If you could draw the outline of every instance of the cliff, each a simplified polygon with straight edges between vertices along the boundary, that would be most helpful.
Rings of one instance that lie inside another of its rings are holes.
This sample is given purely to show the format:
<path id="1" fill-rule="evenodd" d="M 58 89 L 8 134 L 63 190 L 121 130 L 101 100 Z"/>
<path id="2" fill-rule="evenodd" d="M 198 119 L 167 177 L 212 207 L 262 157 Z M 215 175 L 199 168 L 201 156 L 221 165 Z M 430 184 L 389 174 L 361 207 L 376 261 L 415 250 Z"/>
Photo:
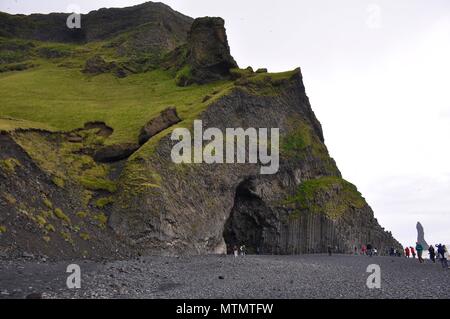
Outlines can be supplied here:
<path id="1" fill-rule="evenodd" d="M 274 254 L 321 253 L 330 246 L 343 253 L 352 252 L 354 246 L 370 243 L 381 251 L 388 247 L 402 247 L 395 239 L 378 224 L 371 209 L 355 186 L 344 180 L 325 146 L 321 125 L 315 116 L 305 92 L 300 69 L 282 73 L 268 73 L 263 70 L 239 69 L 230 53 L 223 20 L 219 18 L 203 18 L 192 20 L 161 5 L 150 3 L 130 8 L 101 10 L 86 15 L 112 36 L 101 35 L 96 28 L 87 28 L 82 42 L 74 44 L 55 31 L 32 34 L 26 29 L 27 22 L 37 18 L 0 15 L 0 24 L 9 24 L 8 33 L 0 42 L 10 53 L 0 57 L 4 72 L 0 74 L 0 131 L 0 252 L 9 257 L 17 257 L 26 252 L 60 259 L 74 257 L 120 257 L 142 253 L 173 254 L 195 254 L 224 253 L 236 244 L 245 244 L 251 252 Z M 211 128 L 280 128 L 279 169 L 276 174 L 260 175 L 262 164 L 175 164 L 170 157 L 175 142 L 170 137 L 175 127 L 192 129 L 194 120 L 202 120 L 204 129 Z M 175 31 L 170 26 L 169 38 L 177 40 L 167 45 L 140 31 L 154 24 L 183 26 Z M 162 7 L 169 17 L 159 14 L 156 18 L 144 8 Z M 143 58 L 143 52 L 154 52 L 157 46 L 158 54 Z M 118 22 L 111 18 L 122 12 L 125 17 Z M 117 50 L 125 43 L 136 43 L 125 50 Z M 136 40 L 135 34 L 141 34 L 147 41 Z M 122 40 L 112 47 L 110 38 Z M 124 25 L 130 12 L 132 23 Z M 53 15 L 38 17 L 48 21 Z M 17 65 L 26 65 L 22 70 L 17 70 Z M 43 42 L 50 39 L 60 44 Z M 90 43 L 91 38 L 101 42 Z"/>

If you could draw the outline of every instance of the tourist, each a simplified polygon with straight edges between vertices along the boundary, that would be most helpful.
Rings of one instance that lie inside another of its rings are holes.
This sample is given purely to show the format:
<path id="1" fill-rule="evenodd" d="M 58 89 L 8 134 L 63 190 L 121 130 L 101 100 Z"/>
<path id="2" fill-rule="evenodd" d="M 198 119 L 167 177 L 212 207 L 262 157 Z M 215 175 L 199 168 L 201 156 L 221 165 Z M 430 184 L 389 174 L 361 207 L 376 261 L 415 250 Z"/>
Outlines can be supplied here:
<path id="1" fill-rule="evenodd" d="M 414 260 L 416 256 L 416 253 L 414 247 L 410 247 L 410 250 L 413 257 Z"/>
<path id="2" fill-rule="evenodd" d="M 422 257 L 423 250 L 423 246 L 418 242 L 417 241 L 415 249 L 417 252 L 418 259 L 420 263 L 423 263 L 424 261 Z"/>
<path id="3" fill-rule="evenodd" d="M 444 251 L 443 249 L 443 245 L 441 244 L 437 244 L 439 245 L 435 245 L 437 249 L 438 258 L 442 258 L 443 257 L 442 255 Z"/>
<path id="4" fill-rule="evenodd" d="M 405 250 L 405 254 L 406 258 L 409 258 L 410 256 L 410 251 L 409 247 L 406 247 Z"/>
<path id="5" fill-rule="evenodd" d="M 358 249 L 356 245 L 354 248 L 354 255 L 358 255 Z"/>
<path id="6" fill-rule="evenodd" d="M 364 245 L 362 245 L 361 249 L 362 255 L 365 255 L 367 250 L 366 246 Z"/>
<path id="7" fill-rule="evenodd" d="M 440 245 L 436 245 L 437 249 L 438 256 L 441 262 L 442 267 L 444 268 L 448 268 L 448 264 L 446 256 L 447 253 L 445 245 L 439 244 Z"/>
<path id="8" fill-rule="evenodd" d="M 246 254 L 246 249 L 245 245 L 241 245 L 240 248 L 240 250 L 241 256 L 245 256 Z"/>
<path id="9" fill-rule="evenodd" d="M 373 249 L 371 244 L 368 244 L 367 247 L 367 253 L 371 258 L 373 254 Z"/>
<path id="10" fill-rule="evenodd" d="M 235 245 L 233 248 L 234 253 L 234 257 L 237 258 L 238 256 L 238 247 Z"/>
<path id="11" fill-rule="evenodd" d="M 448 263 L 447 261 L 449 253 L 447 249 L 446 245 L 443 245 L 444 254 L 443 263 L 444 263 L 443 267 L 449 269 L 450 267 L 449 268 Z"/>
<path id="12" fill-rule="evenodd" d="M 332 256 L 332 248 L 329 244 L 327 248 L 328 254 L 330 256 Z"/>
<path id="13" fill-rule="evenodd" d="M 430 259 L 434 264 L 435 262 L 435 250 L 433 246 L 431 244 L 428 250 L 429 252 Z"/>

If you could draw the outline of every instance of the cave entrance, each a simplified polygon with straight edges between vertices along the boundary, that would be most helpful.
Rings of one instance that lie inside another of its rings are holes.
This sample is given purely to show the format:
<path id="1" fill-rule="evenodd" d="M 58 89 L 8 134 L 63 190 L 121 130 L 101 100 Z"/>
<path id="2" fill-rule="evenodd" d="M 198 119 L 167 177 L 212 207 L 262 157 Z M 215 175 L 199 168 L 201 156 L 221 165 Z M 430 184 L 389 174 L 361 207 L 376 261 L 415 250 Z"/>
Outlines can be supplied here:
<path id="1" fill-rule="evenodd" d="M 250 178 L 240 183 L 236 190 L 234 204 L 224 228 L 223 236 L 226 244 L 228 253 L 232 253 L 234 246 L 240 247 L 245 244 L 247 252 L 251 254 L 258 253 L 269 253 L 267 242 L 268 237 L 275 227 L 270 222 L 272 214 L 271 210 L 267 207 L 262 199 L 255 191 L 254 180 Z"/>

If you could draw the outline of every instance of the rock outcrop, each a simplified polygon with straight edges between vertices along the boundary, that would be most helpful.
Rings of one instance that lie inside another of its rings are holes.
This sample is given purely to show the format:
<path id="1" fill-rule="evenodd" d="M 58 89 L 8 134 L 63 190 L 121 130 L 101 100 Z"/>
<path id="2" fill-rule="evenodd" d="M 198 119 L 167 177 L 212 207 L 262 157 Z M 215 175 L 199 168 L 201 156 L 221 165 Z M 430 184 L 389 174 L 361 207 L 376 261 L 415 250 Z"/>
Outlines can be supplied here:
<path id="1" fill-rule="evenodd" d="M 120 78 L 126 77 L 129 73 L 127 70 L 120 66 L 115 62 L 108 62 L 103 59 L 100 55 L 94 55 L 86 60 L 84 68 L 81 72 L 92 75 L 96 75 L 106 73 L 111 73 Z"/>
<path id="2" fill-rule="evenodd" d="M 418 221 L 416 225 L 417 233 L 417 242 L 421 244 L 425 250 L 428 246 L 429 247 L 428 243 L 426 242 L 425 237 L 424 229 L 421 223 L 419 222 Z"/>
<path id="3" fill-rule="evenodd" d="M 215 80 L 221 77 L 228 76 L 230 68 L 236 68 L 237 64 L 232 56 L 231 56 L 223 19 L 207 17 L 196 19 L 192 25 L 188 38 L 189 62 L 192 67 L 192 75 L 194 80 L 200 83 Z"/>
<path id="4" fill-rule="evenodd" d="M 148 141 L 152 137 L 165 129 L 170 127 L 180 122 L 182 120 L 178 116 L 177 112 L 175 107 L 169 107 L 163 111 L 156 117 L 149 121 L 141 130 L 139 137 L 139 144 L 142 145 Z"/>
<path id="5" fill-rule="evenodd" d="M 208 17 L 195 19 L 189 32 L 186 49 L 186 57 L 185 64 L 178 74 L 178 80 L 179 85 L 184 86 L 194 83 L 202 84 L 213 81 L 224 79 L 230 77 L 230 69 L 239 67 L 231 55 L 224 25 L 224 20 L 220 18 Z"/>
<path id="6" fill-rule="evenodd" d="M 94 56 L 90 58 L 85 62 L 85 66 L 83 70 L 84 73 L 93 74 L 99 74 L 111 72 L 115 67 L 115 64 L 106 62 L 102 57 L 98 55 L 94 55 Z"/>
<path id="7" fill-rule="evenodd" d="M 139 149 L 140 145 L 136 144 L 128 143 L 122 144 L 117 144 L 105 146 L 101 148 L 96 151 L 93 157 L 95 161 L 99 162 L 104 163 L 116 162 L 127 158 L 131 155 L 137 150 Z"/>

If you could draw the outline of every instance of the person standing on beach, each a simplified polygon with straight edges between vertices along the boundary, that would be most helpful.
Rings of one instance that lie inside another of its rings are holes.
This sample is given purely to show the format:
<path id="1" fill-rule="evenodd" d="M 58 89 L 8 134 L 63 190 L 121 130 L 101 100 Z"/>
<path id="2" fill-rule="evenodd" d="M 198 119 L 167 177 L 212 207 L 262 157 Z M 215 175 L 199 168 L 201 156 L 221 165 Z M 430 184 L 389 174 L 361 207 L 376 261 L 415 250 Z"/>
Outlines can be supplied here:
<path id="1" fill-rule="evenodd" d="M 449 268 L 447 260 L 448 256 L 448 251 L 446 246 L 444 245 L 443 244 L 444 257 L 442 262 L 444 263 L 443 267 L 447 269 L 449 269 Z"/>
<path id="2" fill-rule="evenodd" d="M 437 249 L 438 257 L 440 259 L 442 267 L 444 268 L 448 268 L 448 264 L 446 256 L 446 249 L 445 245 L 439 244 L 440 245 L 436 245 Z"/>
<path id="3" fill-rule="evenodd" d="M 367 247 L 367 253 L 371 258 L 373 254 L 373 248 L 371 244 L 368 244 Z"/>
<path id="4" fill-rule="evenodd" d="M 417 252 L 419 262 L 422 263 L 424 262 L 423 257 L 422 259 L 423 247 L 419 242 L 416 242 L 416 246 L 415 248 Z"/>
<path id="5" fill-rule="evenodd" d="M 416 256 L 416 253 L 414 249 L 414 247 L 410 247 L 410 250 L 413 257 L 414 260 Z"/>
<path id="6" fill-rule="evenodd" d="M 246 254 L 246 249 L 245 245 L 241 245 L 240 248 L 241 256 L 245 256 Z"/>
<path id="7" fill-rule="evenodd" d="M 236 244 L 233 248 L 234 256 L 236 258 L 237 258 L 239 253 L 238 252 L 238 248 Z"/>
<path id="8" fill-rule="evenodd" d="M 361 249 L 362 255 L 366 255 L 366 253 L 367 249 L 365 245 L 362 245 Z"/>
<path id="9" fill-rule="evenodd" d="M 431 259 L 434 264 L 435 262 L 435 250 L 433 246 L 431 244 L 429 248 L 429 250 L 428 248 L 430 259 L 430 261 Z"/>
<path id="10" fill-rule="evenodd" d="M 409 258 L 410 256 L 410 251 L 409 247 L 406 247 L 405 250 L 405 254 L 406 258 Z"/>

